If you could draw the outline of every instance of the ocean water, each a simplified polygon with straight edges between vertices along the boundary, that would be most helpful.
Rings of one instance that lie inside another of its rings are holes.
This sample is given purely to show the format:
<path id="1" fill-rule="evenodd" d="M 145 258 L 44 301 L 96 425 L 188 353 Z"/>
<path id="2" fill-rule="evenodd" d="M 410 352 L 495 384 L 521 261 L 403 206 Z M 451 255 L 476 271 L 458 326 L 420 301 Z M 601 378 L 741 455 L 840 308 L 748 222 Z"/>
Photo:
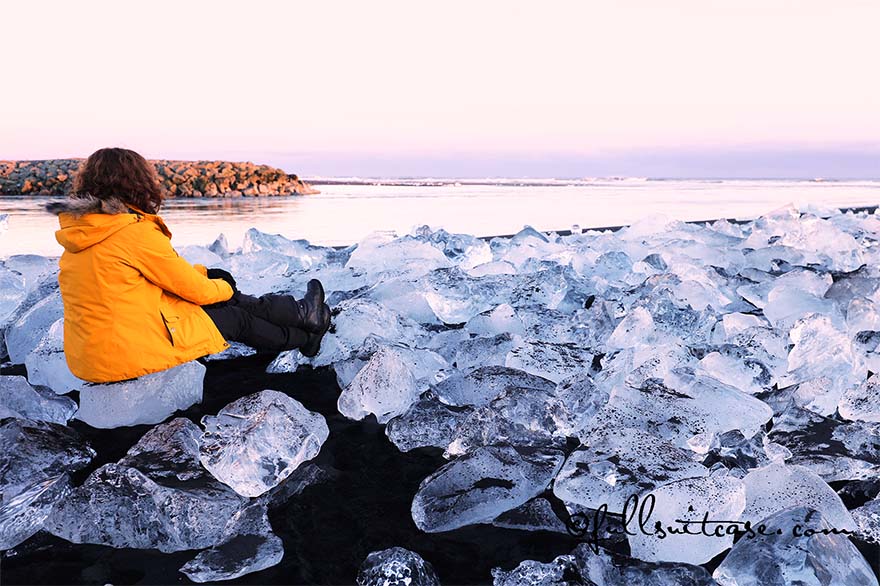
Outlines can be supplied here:
<path id="1" fill-rule="evenodd" d="M 880 180 L 866 181 L 746 180 L 521 180 L 517 179 L 455 180 L 414 179 L 410 180 L 356 180 L 316 185 L 322 192 L 317 195 L 284 197 L 179 199 L 168 201 L 160 212 L 172 231 L 174 245 L 208 244 L 223 232 L 232 248 L 239 246 L 245 231 L 250 227 L 322 245 L 349 245 L 376 231 L 392 231 L 403 234 L 423 225 L 482 236 L 513 234 L 526 225 L 545 231 L 625 225 L 656 213 L 685 221 L 723 218 L 750 219 L 788 204 L 818 211 L 841 207 L 877 205 L 880 201 Z M 0 196 L 0 214 L 8 214 L 8 228 L 0 237 L 0 257 L 26 253 L 56 256 L 63 251 L 54 238 L 58 220 L 41 209 L 47 197 Z"/>

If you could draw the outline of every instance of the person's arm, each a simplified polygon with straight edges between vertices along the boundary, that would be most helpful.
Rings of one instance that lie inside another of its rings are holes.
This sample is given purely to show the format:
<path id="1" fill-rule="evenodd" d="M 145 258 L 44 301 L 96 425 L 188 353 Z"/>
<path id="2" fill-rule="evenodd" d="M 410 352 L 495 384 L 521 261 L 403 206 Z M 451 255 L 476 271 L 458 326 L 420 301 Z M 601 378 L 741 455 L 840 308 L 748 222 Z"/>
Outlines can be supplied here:
<path id="1" fill-rule="evenodd" d="M 130 264 L 143 274 L 145 278 L 165 290 L 198 305 L 207 305 L 228 300 L 233 296 L 233 288 L 222 279 L 211 279 L 176 253 L 167 237 L 159 231 L 146 226 L 141 232 L 140 244 L 130 252 Z"/>

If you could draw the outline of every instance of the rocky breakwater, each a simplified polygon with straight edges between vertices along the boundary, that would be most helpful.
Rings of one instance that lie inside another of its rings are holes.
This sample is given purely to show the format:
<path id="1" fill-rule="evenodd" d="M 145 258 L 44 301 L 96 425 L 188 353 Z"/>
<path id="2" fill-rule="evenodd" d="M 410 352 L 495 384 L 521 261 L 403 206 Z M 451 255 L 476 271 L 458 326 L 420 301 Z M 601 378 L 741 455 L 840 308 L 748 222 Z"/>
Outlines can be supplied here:
<path id="1" fill-rule="evenodd" d="M 172 197 L 221 197 L 314 194 L 319 192 L 297 177 L 277 168 L 245 162 L 152 160 L 165 188 Z M 69 192 L 73 177 L 83 159 L 52 159 L 25 161 L 0 161 L 0 195 L 59 195 Z"/>

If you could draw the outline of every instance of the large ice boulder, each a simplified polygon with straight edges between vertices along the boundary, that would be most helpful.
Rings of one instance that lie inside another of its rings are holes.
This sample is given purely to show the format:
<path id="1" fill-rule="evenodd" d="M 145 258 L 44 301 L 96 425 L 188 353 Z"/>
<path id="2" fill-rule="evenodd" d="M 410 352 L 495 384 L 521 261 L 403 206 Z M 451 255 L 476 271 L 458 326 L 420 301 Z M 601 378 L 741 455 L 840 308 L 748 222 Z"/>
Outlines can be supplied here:
<path id="1" fill-rule="evenodd" d="M 293 398 L 274 390 L 265 391 L 240 398 L 224 407 L 216 416 L 203 416 L 202 421 L 205 430 L 199 441 L 201 464 L 215 477 L 243 496 L 258 497 L 281 483 L 302 463 L 316 456 L 330 432 L 322 415 L 310 411 Z"/>
<path id="2" fill-rule="evenodd" d="M 75 417 L 96 428 L 111 428 L 144 424 L 155 424 L 165 420 L 178 410 L 183 410 L 202 400 L 205 367 L 198 362 L 192 361 L 169 369 L 122 382 L 101 384 L 85 384 L 80 391 L 80 408 Z"/>

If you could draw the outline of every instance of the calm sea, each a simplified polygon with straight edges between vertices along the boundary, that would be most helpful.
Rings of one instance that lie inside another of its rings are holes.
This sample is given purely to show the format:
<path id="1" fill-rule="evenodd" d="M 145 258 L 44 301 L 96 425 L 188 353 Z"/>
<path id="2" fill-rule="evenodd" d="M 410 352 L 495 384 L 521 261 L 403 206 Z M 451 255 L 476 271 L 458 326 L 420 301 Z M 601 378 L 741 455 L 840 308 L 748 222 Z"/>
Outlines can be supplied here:
<path id="1" fill-rule="evenodd" d="M 183 199 L 167 201 L 161 213 L 172 231 L 175 245 L 209 244 L 222 232 L 232 248 L 239 246 L 248 227 L 324 245 L 348 245 L 375 231 L 395 231 L 402 235 L 421 225 L 482 236 L 511 234 L 528 225 L 543 231 L 628 224 L 649 215 L 660 214 L 683 220 L 727 218 L 749 219 L 790 203 L 807 210 L 880 204 L 880 181 L 656 180 L 627 179 L 586 181 L 536 180 L 469 180 L 449 181 L 415 180 L 369 183 L 317 185 L 322 194 L 305 196 L 220 199 Z M 58 219 L 41 210 L 48 197 L 0 197 L 0 215 L 8 214 L 6 230 L 0 236 L 0 257 L 24 253 L 56 256 L 62 252 L 54 237 Z"/>

